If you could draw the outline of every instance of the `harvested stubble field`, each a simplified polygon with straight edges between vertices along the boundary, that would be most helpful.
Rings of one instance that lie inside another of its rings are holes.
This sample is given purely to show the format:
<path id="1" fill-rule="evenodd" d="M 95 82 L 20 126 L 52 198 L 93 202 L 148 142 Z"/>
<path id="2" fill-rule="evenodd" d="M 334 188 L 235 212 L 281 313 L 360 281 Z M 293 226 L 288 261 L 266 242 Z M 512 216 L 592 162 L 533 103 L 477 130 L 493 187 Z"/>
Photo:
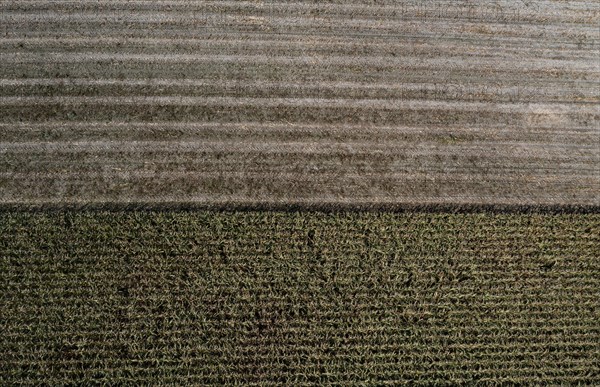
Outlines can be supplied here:
<path id="1" fill-rule="evenodd" d="M 262 204 L 444 203 L 518 205 L 600 205 L 599 135 L 600 67 L 598 55 L 600 11 L 596 1 L 456 1 L 276 1 L 114 0 L 91 1 L 5 0 L 0 3 L 0 203 L 14 204 L 147 202 L 156 203 L 190 202 L 207 205 Z"/>
<path id="2" fill-rule="evenodd" d="M 0 384 L 153 384 L 368 385 L 485 383 L 570 384 L 600 384 L 600 214 L 514 214 L 254 212 L 15 212 L 0 213 L 0 355 Z"/>

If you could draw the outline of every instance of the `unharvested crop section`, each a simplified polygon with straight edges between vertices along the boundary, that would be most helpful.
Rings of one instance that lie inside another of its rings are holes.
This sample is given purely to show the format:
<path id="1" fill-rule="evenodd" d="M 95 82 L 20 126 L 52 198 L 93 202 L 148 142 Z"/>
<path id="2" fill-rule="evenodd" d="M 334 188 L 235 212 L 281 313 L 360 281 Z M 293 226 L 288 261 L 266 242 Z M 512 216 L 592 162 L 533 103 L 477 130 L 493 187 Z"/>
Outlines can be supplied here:
<path id="1" fill-rule="evenodd" d="M 600 384 L 600 216 L 596 214 L 548 215 L 381 213 L 183 212 L 2 212 L 0 220 L 0 384 L 192 384 L 254 383 L 263 385 L 302 384 L 379 385 L 491 382 L 545 384 Z"/>

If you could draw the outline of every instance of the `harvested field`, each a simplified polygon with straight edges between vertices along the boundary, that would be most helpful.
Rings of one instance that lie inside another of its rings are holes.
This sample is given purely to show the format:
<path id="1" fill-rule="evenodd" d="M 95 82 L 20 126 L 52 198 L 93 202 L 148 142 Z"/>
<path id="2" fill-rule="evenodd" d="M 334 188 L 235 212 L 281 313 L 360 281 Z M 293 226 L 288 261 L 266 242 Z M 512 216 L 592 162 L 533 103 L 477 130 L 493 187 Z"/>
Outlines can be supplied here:
<path id="1" fill-rule="evenodd" d="M 0 213 L 0 384 L 145 384 L 368 385 L 487 383 L 520 384 L 600 384 L 600 215 L 364 213 L 202 212 L 17 212 Z"/>
<path id="2" fill-rule="evenodd" d="M 189 203 L 208 207 L 290 205 L 469 205 L 598 206 L 600 202 L 599 92 L 600 86 L 600 9 L 595 1 L 501 1 L 472 3 L 467 1 L 332 1 L 324 2 L 218 1 L 82 1 L 4 0 L 0 4 L 0 204 L 15 206 L 126 203 Z"/>

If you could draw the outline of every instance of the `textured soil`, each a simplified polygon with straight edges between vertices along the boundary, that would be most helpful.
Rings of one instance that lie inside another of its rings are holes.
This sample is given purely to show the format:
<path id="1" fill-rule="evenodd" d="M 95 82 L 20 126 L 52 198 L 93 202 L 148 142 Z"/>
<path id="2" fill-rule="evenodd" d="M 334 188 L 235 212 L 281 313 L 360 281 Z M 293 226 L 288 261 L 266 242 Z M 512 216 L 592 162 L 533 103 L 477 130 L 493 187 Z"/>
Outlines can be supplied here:
<path id="1" fill-rule="evenodd" d="M 436 2 L 348 1 L 311 2 L 221 1 L 8 1 L 0 2 L 0 204 L 25 205 L 84 203 L 192 203 L 204 205 L 285 203 L 377 204 L 596 205 L 600 204 L 600 164 L 599 111 L 600 61 L 598 57 L 600 9 L 595 1 L 554 1 Z"/>

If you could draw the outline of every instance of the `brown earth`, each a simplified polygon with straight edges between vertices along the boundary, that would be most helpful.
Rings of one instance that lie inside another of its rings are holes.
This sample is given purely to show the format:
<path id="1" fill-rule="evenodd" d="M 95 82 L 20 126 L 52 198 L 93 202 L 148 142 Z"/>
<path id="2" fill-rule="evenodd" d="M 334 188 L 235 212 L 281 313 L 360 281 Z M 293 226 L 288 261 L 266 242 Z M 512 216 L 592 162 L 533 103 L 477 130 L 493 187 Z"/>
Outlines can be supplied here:
<path id="1" fill-rule="evenodd" d="M 0 205 L 87 203 L 280 203 L 381 204 L 600 205 L 600 123 L 599 7 L 592 1 L 487 2 L 476 7 L 469 2 L 405 2 L 331 1 L 325 4 L 298 1 L 292 3 L 167 1 L 2 1 L 0 14 Z"/>

